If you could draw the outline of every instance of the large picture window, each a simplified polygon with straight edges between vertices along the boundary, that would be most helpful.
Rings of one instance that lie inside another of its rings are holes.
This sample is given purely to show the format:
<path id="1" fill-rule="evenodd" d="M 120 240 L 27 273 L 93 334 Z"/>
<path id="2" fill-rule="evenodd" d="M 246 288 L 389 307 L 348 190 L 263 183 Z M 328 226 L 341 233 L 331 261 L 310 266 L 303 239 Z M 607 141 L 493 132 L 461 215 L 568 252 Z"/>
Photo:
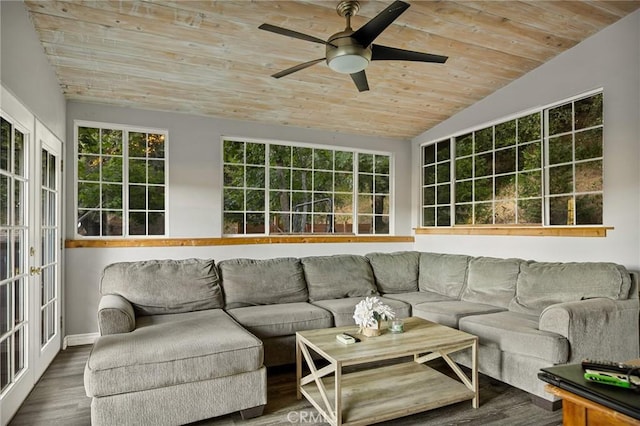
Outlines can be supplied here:
<path id="1" fill-rule="evenodd" d="M 290 144 L 227 139 L 223 141 L 223 176 L 224 234 L 231 235 L 256 234 L 328 234 L 388 234 L 390 230 L 390 155 L 383 153 L 369 153 Z"/>
<path id="2" fill-rule="evenodd" d="M 602 93 L 595 93 L 551 106 L 527 114 L 422 146 L 422 226 L 483 225 L 602 225 L 602 162 L 603 144 Z"/>
<path id="3" fill-rule="evenodd" d="M 166 173 L 167 169 L 166 148 L 168 136 L 166 131 L 132 128 L 115 125 L 104 125 L 92 123 L 76 123 L 76 141 L 77 153 L 76 157 L 77 207 L 77 235 L 94 237 L 159 236 L 165 235 L 166 207 Z"/>

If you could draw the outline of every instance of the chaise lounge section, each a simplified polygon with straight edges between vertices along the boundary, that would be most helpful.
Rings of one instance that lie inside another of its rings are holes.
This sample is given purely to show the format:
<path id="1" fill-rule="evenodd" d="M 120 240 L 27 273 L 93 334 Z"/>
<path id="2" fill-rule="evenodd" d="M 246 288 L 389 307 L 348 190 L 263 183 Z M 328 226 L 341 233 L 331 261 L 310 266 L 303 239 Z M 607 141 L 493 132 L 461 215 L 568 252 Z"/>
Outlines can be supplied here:
<path id="1" fill-rule="evenodd" d="M 105 268 L 101 284 L 102 297 L 98 317 L 101 337 L 95 342 L 85 368 L 85 390 L 91 398 L 91 425 L 166 424 L 184 424 L 237 411 L 248 417 L 260 415 L 266 402 L 266 369 L 263 364 L 263 346 L 260 340 L 240 325 L 223 310 L 222 294 L 216 270 L 209 268 L 207 261 L 193 259 L 184 261 L 164 260 L 113 264 Z"/>
<path id="2" fill-rule="evenodd" d="M 417 316 L 477 335 L 480 340 L 479 371 L 530 393 L 535 401 L 550 408 L 556 397 L 545 392 L 536 374 L 540 368 L 562 363 L 578 362 L 583 358 L 624 360 L 638 357 L 639 344 L 637 275 L 613 263 L 551 263 L 422 252 L 399 252 L 272 259 L 229 259 L 214 265 L 212 260 L 162 260 L 113 264 L 105 269 L 101 285 L 102 298 L 98 315 L 101 334 L 93 349 L 85 371 L 85 387 L 92 400 L 92 423 L 98 425 L 114 422 L 172 424 L 185 423 L 236 411 L 257 416 L 266 402 L 265 366 L 295 363 L 295 332 L 305 330 L 353 324 L 354 306 L 366 296 L 377 295 L 401 317 Z M 455 360 L 468 367 L 471 357 L 463 352 Z"/>

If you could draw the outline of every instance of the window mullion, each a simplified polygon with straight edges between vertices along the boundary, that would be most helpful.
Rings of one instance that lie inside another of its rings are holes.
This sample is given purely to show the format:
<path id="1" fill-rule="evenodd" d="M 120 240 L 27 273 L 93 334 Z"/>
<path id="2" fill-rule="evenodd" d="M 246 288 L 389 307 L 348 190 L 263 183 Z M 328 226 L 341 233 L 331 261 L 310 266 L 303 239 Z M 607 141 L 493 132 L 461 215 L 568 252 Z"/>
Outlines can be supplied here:
<path id="1" fill-rule="evenodd" d="M 270 161 L 270 150 L 271 144 L 265 144 L 265 156 L 264 163 L 265 167 L 264 198 L 265 231 L 265 235 L 271 235 L 271 223 L 270 200 L 271 196 L 270 177 L 271 166 Z M 289 186 L 289 191 L 291 194 L 291 186 Z M 291 199 L 289 199 L 289 205 L 291 205 Z M 291 213 L 289 211 L 289 216 Z"/>
<path id="2" fill-rule="evenodd" d="M 128 152 L 129 132 L 127 129 L 123 129 L 122 136 L 122 198 L 122 210 L 123 208 L 122 216 L 123 236 L 128 238 L 129 234 L 129 158 Z M 148 167 L 146 172 L 148 174 Z"/>
<path id="3" fill-rule="evenodd" d="M 549 159 L 547 154 L 549 151 L 549 108 L 543 110 L 543 114 L 541 114 L 542 134 L 543 138 L 542 147 L 542 169 L 543 167 L 542 176 L 542 195 L 543 201 L 542 205 L 543 209 L 543 226 L 550 226 L 549 191 Z"/>
<path id="4" fill-rule="evenodd" d="M 360 201 L 359 200 L 359 153 L 354 153 L 353 158 L 353 177 L 354 181 L 352 190 L 353 196 L 353 208 L 352 215 L 353 231 L 355 235 L 359 235 L 359 219 L 358 214 Z"/>

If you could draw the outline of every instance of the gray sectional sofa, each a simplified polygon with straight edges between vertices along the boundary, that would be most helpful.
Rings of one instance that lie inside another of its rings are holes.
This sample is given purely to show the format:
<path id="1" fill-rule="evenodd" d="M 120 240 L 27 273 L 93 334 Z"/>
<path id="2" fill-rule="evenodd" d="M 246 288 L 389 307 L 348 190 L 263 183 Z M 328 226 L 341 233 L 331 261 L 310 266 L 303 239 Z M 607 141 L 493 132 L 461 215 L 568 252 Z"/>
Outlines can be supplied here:
<path id="1" fill-rule="evenodd" d="M 92 401 L 92 424 L 182 424 L 237 411 L 246 418 L 260 414 L 266 402 L 266 367 L 295 362 L 295 331 L 352 324 L 355 305 L 365 296 L 378 295 L 402 317 L 417 316 L 477 335 L 480 340 L 479 369 L 483 373 L 531 393 L 538 402 L 555 401 L 555 397 L 545 392 L 536 372 L 543 366 L 578 362 L 584 358 L 625 360 L 639 357 L 639 312 L 637 275 L 613 263 L 551 263 L 420 252 L 400 252 L 291 258 L 223 260 L 214 265 L 210 259 L 163 260 L 117 263 L 104 268 L 98 319 L 101 335 L 95 343 L 85 369 L 85 388 Z M 460 353 L 455 361 L 468 366 L 470 354 Z"/>

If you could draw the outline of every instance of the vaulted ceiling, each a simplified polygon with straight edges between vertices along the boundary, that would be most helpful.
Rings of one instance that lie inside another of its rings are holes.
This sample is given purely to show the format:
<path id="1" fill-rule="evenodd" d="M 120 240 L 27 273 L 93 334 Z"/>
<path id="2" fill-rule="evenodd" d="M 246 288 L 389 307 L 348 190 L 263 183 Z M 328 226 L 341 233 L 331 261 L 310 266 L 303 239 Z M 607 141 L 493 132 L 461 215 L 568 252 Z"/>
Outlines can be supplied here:
<path id="1" fill-rule="evenodd" d="M 449 56 L 445 64 L 386 61 L 372 62 L 366 70 L 371 91 L 359 93 L 348 75 L 334 72 L 323 62 L 278 80 L 269 75 L 300 63 L 326 56 L 322 45 L 259 30 L 259 24 L 268 23 L 324 39 L 345 28 L 345 20 L 336 13 L 336 1 L 25 1 L 41 41 L 67 99 L 147 109 L 179 112 L 409 140 L 542 64 L 640 7 L 640 1 L 410 1 L 411 6 L 375 40 L 377 44 Z M 357 29 L 393 2 L 389 1 L 361 1 L 359 14 L 352 19 L 352 28 Z"/>

